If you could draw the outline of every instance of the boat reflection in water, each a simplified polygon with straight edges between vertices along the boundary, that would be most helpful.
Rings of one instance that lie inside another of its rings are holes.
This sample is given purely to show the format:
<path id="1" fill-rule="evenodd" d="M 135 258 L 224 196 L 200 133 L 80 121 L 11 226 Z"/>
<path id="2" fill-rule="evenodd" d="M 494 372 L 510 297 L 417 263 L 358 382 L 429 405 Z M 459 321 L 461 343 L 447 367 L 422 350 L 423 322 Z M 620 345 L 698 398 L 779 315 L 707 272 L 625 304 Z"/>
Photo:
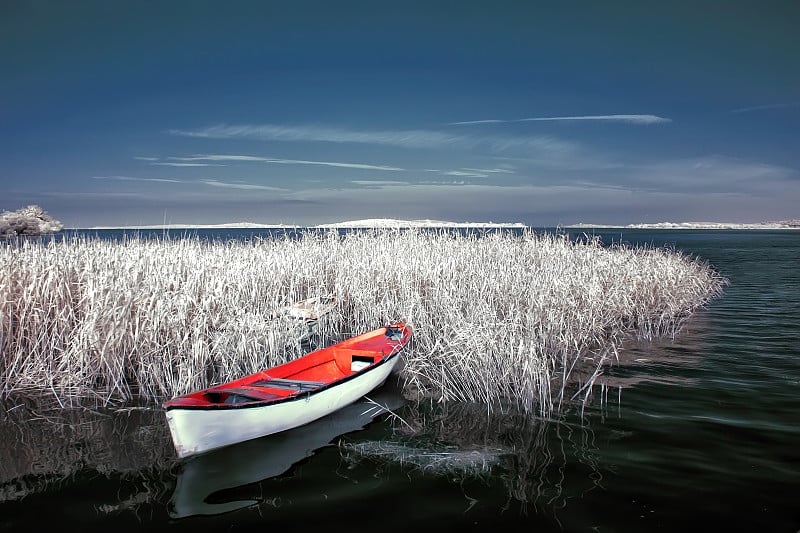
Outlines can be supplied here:
<path id="1" fill-rule="evenodd" d="M 320 449 L 329 445 L 339 436 L 362 429 L 379 416 L 402 406 L 405 401 L 395 381 L 390 378 L 382 387 L 354 403 L 306 425 L 279 433 L 236 444 L 187 459 L 179 467 L 176 486 L 169 504 L 170 517 L 175 518 L 226 513 L 261 503 L 255 499 L 243 499 L 228 501 L 213 496 L 221 491 L 254 483 L 278 476 L 290 470 L 292 466 L 313 455 Z"/>

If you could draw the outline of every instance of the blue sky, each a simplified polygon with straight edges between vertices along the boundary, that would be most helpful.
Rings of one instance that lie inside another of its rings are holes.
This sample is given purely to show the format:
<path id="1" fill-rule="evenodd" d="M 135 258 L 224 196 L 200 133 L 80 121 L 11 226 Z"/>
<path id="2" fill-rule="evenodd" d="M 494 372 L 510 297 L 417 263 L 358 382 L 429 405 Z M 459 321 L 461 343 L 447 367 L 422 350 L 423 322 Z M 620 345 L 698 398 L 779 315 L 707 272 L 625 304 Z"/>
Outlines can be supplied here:
<path id="1" fill-rule="evenodd" d="M 230 1 L 5 1 L 0 4 L 0 211 L 37 203 L 68 227 L 248 222 L 309 225 L 377 217 L 475 222 L 522 222 L 536 227 L 579 223 L 620 224 L 672 221 L 756 222 L 800 219 L 800 3 L 793 1 L 548 2 Z"/>

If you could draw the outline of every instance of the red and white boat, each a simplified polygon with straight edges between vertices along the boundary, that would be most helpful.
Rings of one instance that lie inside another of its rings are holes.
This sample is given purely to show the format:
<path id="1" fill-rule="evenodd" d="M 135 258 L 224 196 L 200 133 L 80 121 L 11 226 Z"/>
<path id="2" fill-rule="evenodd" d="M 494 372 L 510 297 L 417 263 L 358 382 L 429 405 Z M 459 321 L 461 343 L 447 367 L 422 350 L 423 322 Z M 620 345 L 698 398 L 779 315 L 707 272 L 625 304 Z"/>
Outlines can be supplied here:
<path id="1" fill-rule="evenodd" d="M 411 338 L 411 326 L 402 322 L 397 322 L 345 340 L 339 343 L 317 350 L 290 362 L 226 383 L 174 398 L 165 403 L 166 416 L 176 452 L 182 458 L 300 426 L 320 418 L 354 402 L 383 384 L 394 368 L 401 352 Z"/>

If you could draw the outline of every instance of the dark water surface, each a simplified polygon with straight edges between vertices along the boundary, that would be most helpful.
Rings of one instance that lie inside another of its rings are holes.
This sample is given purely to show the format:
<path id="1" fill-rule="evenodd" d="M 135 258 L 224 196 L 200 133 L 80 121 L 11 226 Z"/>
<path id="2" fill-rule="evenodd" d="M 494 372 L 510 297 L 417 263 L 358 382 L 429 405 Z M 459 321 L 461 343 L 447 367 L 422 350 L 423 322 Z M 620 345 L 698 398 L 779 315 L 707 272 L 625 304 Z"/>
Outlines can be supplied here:
<path id="1" fill-rule="evenodd" d="M 422 435 L 409 429 L 394 416 L 378 414 L 364 401 L 306 427 L 253 441 L 181 463 L 175 458 L 163 412 L 157 407 L 116 410 L 59 408 L 29 399 L 9 399 L 0 405 L 0 531 L 29 531 L 66 528 L 87 531 L 268 531 L 274 527 L 404 531 L 425 526 L 436 531 L 500 531 L 503 527 L 540 531 L 703 531 L 798 532 L 800 522 L 800 231 L 591 230 L 605 241 L 671 247 L 706 260 L 731 281 L 722 297 L 694 316 L 677 338 L 630 345 L 598 381 L 592 401 L 551 420 L 487 419 L 479 406 L 416 407 L 405 404 L 392 381 L 372 397 L 411 424 L 427 428 Z M 196 235 L 224 239 L 260 235 L 260 230 L 197 230 Z M 120 232 L 84 232 L 117 239 Z"/>

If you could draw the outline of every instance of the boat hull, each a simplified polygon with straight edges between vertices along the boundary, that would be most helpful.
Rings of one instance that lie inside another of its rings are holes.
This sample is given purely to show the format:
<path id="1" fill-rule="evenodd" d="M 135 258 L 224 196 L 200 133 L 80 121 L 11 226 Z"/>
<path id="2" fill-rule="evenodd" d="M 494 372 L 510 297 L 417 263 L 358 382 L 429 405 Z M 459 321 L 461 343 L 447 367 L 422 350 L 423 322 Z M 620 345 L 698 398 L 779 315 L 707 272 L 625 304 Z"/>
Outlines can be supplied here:
<path id="1" fill-rule="evenodd" d="M 263 405 L 210 410 L 170 409 L 166 414 L 176 451 L 179 457 L 183 458 L 232 444 L 275 433 L 303 425 L 349 405 L 384 383 L 399 360 L 396 355 L 381 364 L 347 381 L 314 393 L 299 395 L 278 403 L 270 403 Z"/>
<path id="2" fill-rule="evenodd" d="M 395 368 L 401 351 L 410 336 L 410 326 L 399 324 L 376 330 L 310 354 L 298 360 L 225 384 L 176 398 L 165 403 L 166 417 L 176 452 L 181 459 L 237 443 L 299 427 L 336 411 L 356 401 L 382 385 Z"/>
<path id="3" fill-rule="evenodd" d="M 369 401 L 362 398 L 326 416 L 294 429 L 236 444 L 190 458 L 184 461 L 177 472 L 177 481 L 169 504 L 171 518 L 183 518 L 195 515 L 215 515 L 254 505 L 260 502 L 247 495 L 247 490 L 230 490 L 258 483 L 289 471 L 293 465 L 314 455 L 317 451 L 333 442 L 338 436 L 365 428 L 373 420 L 385 413 L 394 411 L 405 403 L 399 384 L 390 378 L 386 384 L 368 394 Z"/>

